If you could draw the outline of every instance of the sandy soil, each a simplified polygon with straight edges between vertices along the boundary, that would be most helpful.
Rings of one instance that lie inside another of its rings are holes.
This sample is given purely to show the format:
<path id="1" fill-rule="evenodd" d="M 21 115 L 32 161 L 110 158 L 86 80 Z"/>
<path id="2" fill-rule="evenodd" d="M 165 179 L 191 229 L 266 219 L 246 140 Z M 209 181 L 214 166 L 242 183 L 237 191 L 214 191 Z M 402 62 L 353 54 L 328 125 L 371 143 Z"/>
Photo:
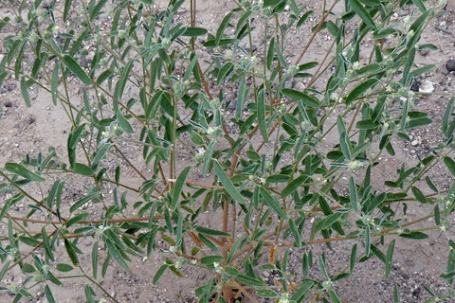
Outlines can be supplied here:
<path id="1" fill-rule="evenodd" d="M 448 250 L 446 238 L 439 233 L 432 233 L 428 239 L 419 242 L 402 240 L 396 248 L 392 275 L 385 280 L 383 263 L 376 259 L 360 264 L 354 276 L 337 283 L 335 287 L 343 302 L 392 302 L 392 288 L 397 283 L 404 302 L 411 303 L 422 302 L 428 297 L 423 288 L 425 284 L 438 293 L 449 287 L 438 275 L 445 271 Z M 36 89 L 30 92 L 33 106 L 28 109 L 23 101 L 18 83 L 9 78 L 0 89 L 0 105 L 4 111 L 0 126 L 0 167 L 7 162 L 17 162 L 27 155 L 36 156 L 40 152 L 47 153 L 48 147 L 52 145 L 63 162 L 66 154 L 65 144 L 70 125 L 62 122 L 67 118 L 61 107 L 54 107 L 49 95 Z M 149 258 L 134 258 L 130 264 L 131 271 L 127 271 L 114 264 L 110 266 L 104 279 L 98 279 L 99 283 L 120 302 L 154 303 L 163 302 L 195 302 L 193 290 L 209 277 L 209 273 L 189 267 L 182 270 L 186 278 L 180 279 L 168 272 L 163 276 L 158 285 L 153 285 L 152 278 L 166 256 L 159 252 L 153 252 Z M 384 188 L 384 181 L 395 175 L 397 166 L 404 162 L 413 163 L 426 156 L 430 149 L 442 141 L 439 125 L 449 97 L 432 95 L 420 98 L 416 109 L 428 113 L 436 123 L 430 127 L 414 130 L 410 145 L 397 140 L 395 145 L 396 157 L 382 157 L 375 173 L 375 186 L 377 190 Z M 438 47 L 437 51 L 421 52 L 416 57 L 416 64 L 435 64 L 436 68 L 421 77 L 420 82 L 432 83 L 436 92 L 454 92 L 455 75 L 448 72 L 445 66 L 447 61 L 455 58 L 455 2 L 449 1 L 445 14 L 436 18 L 426 30 L 421 43 L 432 43 Z M 226 0 L 219 1 L 201 0 L 198 4 L 197 25 L 206 27 L 213 33 L 227 11 L 235 7 L 234 2 Z M 65 279 L 62 287 L 50 285 L 58 302 L 84 302 L 84 280 L 79 278 Z M 323 247 L 315 247 L 315 260 L 324 250 L 328 261 L 329 273 L 343 268 L 349 261 L 348 243 L 333 244 L 333 251 Z M 317 36 L 310 50 L 302 61 L 320 61 L 325 54 L 325 50 L 331 41 L 329 34 L 325 30 Z M 298 51 L 311 34 L 307 31 L 291 31 L 287 44 L 286 58 L 294 62 L 298 55 Z M 70 176 L 66 181 L 69 185 L 65 191 L 65 201 L 69 204 L 76 200 L 90 184 L 83 180 Z M 433 180 L 441 191 L 446 189 L 453 183 L 453 176 L 441 165 L 432 172 Z M 301 249 L 292 249 L 290 256 L 290 271 L 296 270 L 296 281 L 301 275 Z M 298 5 L 305 4 L 316 12 L 309 21 L 309 27 L 317 24 L 320 16 L 319 1 L 300 0 Z M 89 271 L 91 244 L 96 240 L 88 238 L 81 241 L 86 250 L 80 257 L 81 263 L 86 263 Z M 132 187 L 139 187 L 142 181 L 133 171 L 126 170 L 124 176 Z M 21 273 L 17 270 L 6 275 L 3 283 L 21 283 Z M 424 206 L 410 207 L 407 217 L 412 218 L 427 213 Z M 4 2 L 0 4 L 0 16 L 12 16 L 12 4 Z M 185 4 L 177 17 L 179 21 L 188 22 L 190 9 Z M 44 295 L 44 286 L 38 286 L 33 289 L 38 296 L 32 302 L 46 302 Z M 71 92 L 75 99 L 82 99 L 78 82 L 74 81 Z M 227 87 L 225 93 L 227 99 L 235 99 L 236 87 Z M 138 147 L 125 142 L 123 152 L 134 154 Z M 27 211 L 27 202 L 21 202 L 15 206 L 15 212 L 22 213 Z M 87 208 L 93 216 L 100 216 L 100 209 L 90 204 Z M 11 294 L 3 292 L 0 296 L 0 302 L 12 302 Z M 207 217 L 207 225 L 216 226 L 216 214 Z M 210 179 L 196 174 L 190 178 L 209 183 Z M 263 278 L 273 281 L 273 273 L 262 272 Z M 165 8 L 165 0 L 156 1 L 156 9 Z M 4 221 L 0 228 L 0 235 L 7 233 Z M 261 35 L 256 35 L 254 43 L 261 46 Z M 62 255 L 55 261 L 66 262 L 68 257 Z M 316 266 L 311 275 L 321 275 Z M 333 143 L 334 135 L 327 140 L 327 146 Z M 334 12 L 338 15 L 343 7 L 337 6 Z M 104 259 L 106 252 L 100 250 L 100 260 Z M 409 15 L 409 10 L 402 10 L 399 15 Z M 0 205 L 8 198 L 0 195 Z M 184 157 L 180 162 L 183 168 L 186 164 Z M 297 89 L 303 83 L 293 83 Z M 144 166 L 138 162 L 139 168 L 146 170 Z M 325 75 L 327 79 L 330 75 L 329 69 Z M 117 166 L 114 159 L 112 167 Z"/>

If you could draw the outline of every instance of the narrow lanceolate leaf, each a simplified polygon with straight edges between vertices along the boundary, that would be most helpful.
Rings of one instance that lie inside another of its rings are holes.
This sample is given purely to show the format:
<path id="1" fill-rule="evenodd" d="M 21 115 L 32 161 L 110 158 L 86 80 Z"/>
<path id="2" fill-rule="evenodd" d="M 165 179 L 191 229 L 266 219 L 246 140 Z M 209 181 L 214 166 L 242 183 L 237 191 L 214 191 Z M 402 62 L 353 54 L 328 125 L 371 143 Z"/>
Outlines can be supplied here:
<path id="1" fill-rule="evenodd" d="M 280 218 L 286 220 L 287 216 L 286 214 L 281 207 L 278 201 L 270 194 L 268 190 L 262 187 L 260 187 L 259 191 L 264 200 L 266 205 L 267 205 L 271 208 L 277 213 Z"/>
<path id="2" fill-rule="evenodd" d="M 213 236 L 231 237 L 231 233 L 230 235 L 229 233 L 217 230 L 203 227 L 201 226 L 197 226 L 196 229 L 199 233 L 205 234 Z"/>
<path id="3" fill-rule="evenodd" d="M 237 280 L 247 286 L 255 286 L 259 287 L 264 286 L 267 284 L 261 280 L 257 279 L 258 278 L 253 278 L 249 276 L 245 275 L 239 275 L 235 278 L 237 278 Z"/>
<path id="4" fill-rule="evenodd" d="M 64 55 L 63 62 L 71 72 L 85 84 L 87 85 L 91 85 L 91 80 L 86 74 L 80 66 L 73 58 L 68 55 Z"/>
<path id="5" fill-rule="evenodd" d="M 352 8 L 353 11 L 363 20 L 366 25 L 371 27 L 374 28 L 375 28 L 375 24 L 371 16 L 359 1 L 360 0 L 351 0 L 349 3 L 351 4 Z"/>
<path id="6" fill-rule="evenodd" d="M 347 135 L 346 131 L 341 131 L 340 136 L 340 147 L 343 154 L 346 160 L 350 161 L 352 158 L 351 154 L 351 150 L 348 136 Z"/>
<path id="7" fill-rule="evenodd" d="M 260 131 L 265 143 L 268 143 L 267 122 L 266 124 L 265 115 L 265 103 L 264 105 L 265 94 L 264 89 L 261 89 L 258 95 L 258 104 L 257 102 L 258 108 L 258 120 Z"/>
<path id="8" fill-rule="evenodd" d="M 301 235 L 300 234 L 296 225 L 295 221 L 291 218 L 289 218 L 288 221 L 289 225 L 289 229 L 290 229 L 293 236 L 295 240 L 295 242 L 294 246 L 297 247 L 301 247 L 302 245 Z"/>
<path id="9" fill-rule="evenodd" d="M 275 39 L 273 36 L 271 40 L 270 41 L 267 56 L 267 66 L 268 70 L 271 70 L 273 61 L 274 53 L 274 49 Z"/>
<path id="10" fill-rule="evenodd" d="M 447 167 L 454 177 L 455 175 L 455 163 L 451 158 L 446 156 L 445 158 L 444 156 L 444 162 Z"/>
<path id="11" fill-rule="evenodd" d="M 353 274 L 356 262 L 357 254 L 357 242 L 352 248 L 351 252 L 350 261 L 350 272 L 351 276 Z"/>
<path id="12" fill-rule="evenodd" d="M 98 257 L 98 242 L 95 242 L 92 248 L 92 252 L 91 256 L 92 260 L 92 268 L 93 276 L 96 280 L 97 279 L 97 275 Z"/>
<path id="13" fill-rule="evenodd" d="M 330 290 L 330 298 L 331 298 L 333 303 L 341 303 L 341 302 L 339 298 L 335 292 L 334 290 Z"/>
<path id="14" fill-rule="evenodd" d="M 52 75 L 51 88 L 51 92 L 52 100 L 55 107 L 57 104 L 57 97 L 59 77 L 59 64 L 55 64 L 54 69 Z"/>
<path id="15" fill-rule="evenodd" d="M 52 293 L 48 285 L 46 285 L 45 288 L 45 294 L 47 299 L 49 303 L 56 303 L 55 298 L 54 298 Z"/>
<path id="16" fill-rule="evenodd" d="M 191 166 L 186 166 L 180 174 L 176 181 L 174 188 L 172 199 L 172 201 L 170 205 L 171 209 L 175 210 L 177 206 L 179 198 L 186 180 L 186 179 L 191 168 Z"/>
<path id="17" fill-rule="evenodd" d="M 303 300 L 308 292 L 310 291 L 314 284 L 315 283 L 311 281 L 307 281 L 295 292 L 291 298 L 291 302 L 292 300 L 298 303 L 303 302 Z"/>
<path id="18" fill-rule="evenodd" d="M 163 264 L 158 270 L 153 279 L 153 284 L 156 284 L 161 277 L 164 272 L 165 272 L 167 268 L 168 270 L 169 265 L 167 264 Z"/>
<path id="19" fill-rule="evenodd" d="M 286 186 L 281 193 L 281 197 L 284 198 L 285 198 L 290 194 L 292 193 L 300 187 L 309 179 L 308 175 L 301 175 L 295 179 Z"/>
<path id="20" fill-rule="evenodd" d="M 20 83 L 20 87 L 23 98 L 25 102 L 28 107 L 31 107 L 30 97 L 29 97 L 27 84 L 26 83 L 25 77 L 22 77 Z"/>
<path id="21" fill-rule="evenodd" d="M 72 244 L 65 238 L 64 240 L 64 244 L 68 255 L 74 266 L 78 267 L 79 265 L 79 261 L 76 253 L 74 249 Z"/>
<path id="22" fill-rule="evenodd" d="M 239 88 L 237 101 L 236 106 L 236 118 L 237 120 L 241 118 L 242 113 L 248 90 L 246 87 L 246 78 L 240 82 Z"/>
<path id="23" fill-rule="evenodd" d="M 291 99 L 296 100 L 294 101 L 300 102 L 304 105 L 311 108 L 318 107 L 319 107 L 319 100 L 316 98 L 305 93 L 296 90 L 284 88 L 282 91 L 283 94 Z"/>
<path id="24" fill-rule="evenodd" d="M 10 162 L 5 164 L 5 169 L 10 172 L 16 174 L 29 180 L 34 181 L 40 182 L 45 181 L 45 179 L 38 175 L 30 171 L 26 168 L 19 164 Z"/>
<path id="25" fill-rule="evenodd" d="M 417 187 L 413 186 L 412 185 L 411 189 L 414 195 L 416 200 L 422 203 L 427 203 L 428 201 L 426 197 Z"/>
<path id="26" fill-rule="evenodd" d="M 351 91 L 349 95 L 346 98 L 346 105 L 348 105 L 361 96 L 369 89 L 375 85 L 377 84 L 378 80 L 376 79 L 370 79 L 361 83 Z"/>
<path id="27" fill-rule="evenodd" d="M 324 219 L 320 221 L 317 223 L 316 224 L 314 228 L 314 233 L 315 233 L 321 230 L 326 229 L 332 226 L 342 215 L 342 213 L 335 213 L 328 216 Z"/>
<path id="28" fill-rule="evenodd" d="M 426 12 L 426 8 L 422 0 L 412 0 L 412 1 L 419 9 L 422 13 Z"/>
<path id="29" fill-rule="evenodd" d="M 441 223 L 441 220 L 439 207 L 437 204 L 434 208 L 434 213 L 435 223 L 438 227 Z"/>
<path id="30" fill-rule="evenodd" d="M 425 239 L 429 236 L 422 232 L 414 231 L 415 232 L 403 233 L 398 235 L 404 238 L 415 239 Z"/>
<path id="31" fill-rule="evenodd" d="M 226 15 L 217 31 L 215 41 L 215 46 L 218 46 L 220 42 L 225 29 L 227 26 L 228 25 L 233 13 L 231 12 L 227 15 Z"/>
<path id="32" fill-rule="evenodd" d="M 217 176 L 229 195 L 237 202 L 242 205 L 246 205 L 246 202 L 230 180 L 221 166 L 218 161 L 215 160 L 213 166 L 214 164 L 214 169 Z"/>
<path id="33" fill-rule="evenodd" d="M 206 34 L 207 32 L 208 31 L 204 28 L 192 27 L 188 27 L 190 28 L 186 28 L 185 33 L 184 31 L 183 36 L 194 37 L 198 36 L 202 36 Z"/>
<path id="34" fill-rule="evenodd" d="M 279 296 L 279 294 L 278 294 L 272 290 L 266 289 L 260 289 L 256 290 L 257 295 L 264 298 L 275 298 Z"/>
<path id="35" fill-rule="evenodd" d="M 120 101 L 126 84 L 127 79 L 128 81 L 129 76 L 134 60 L 132 59 L 130 59 L 126 66 L 122 69 L 122 72 L 121 77 L 117 83 L 115 88 L 114 97 L 116 101 Z"/>
<path id="36" fill-rule="evenodd" d="M 65 0 L 63 16 L 63 20 L 66 22 L 71 6 L 72 0 Z"/>
<path id="37" fill-rule="evenodd" d="M 99 192 L 94 192 L 81 199 L 74 204 L 70 207 L 70 212 L 73 212 L 83 205 L 96 197 L 100 196 L 99 195 Z"/>
<path id="38" fill-rule="evenodd" d="M 351 176 L 349 182 L 350 200 L 352 208 L 357 212 L 360 210 L 360 204 L 358 200 L 357 186 L 356 186 L 355 182 L 354 177 Z"/>
<path id="39" fill-rule="evenodd" d="M 386 278 L 388 278 L 390 274 L 391 269 L 393 264 L 393 256 L 394 250 L 395 240 L 392 240 L 389 245 L 386 257 L 385 266 L 385 274 Z"/>

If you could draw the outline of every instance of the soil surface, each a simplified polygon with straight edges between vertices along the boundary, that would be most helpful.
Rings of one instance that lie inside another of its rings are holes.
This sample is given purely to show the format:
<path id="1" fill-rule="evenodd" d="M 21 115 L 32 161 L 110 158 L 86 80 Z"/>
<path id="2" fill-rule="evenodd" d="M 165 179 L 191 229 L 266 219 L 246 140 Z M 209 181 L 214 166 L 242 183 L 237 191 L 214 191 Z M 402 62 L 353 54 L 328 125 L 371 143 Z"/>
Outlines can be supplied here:
<path id="1" fill-rule="evenodd" d="M 438 276 L 445 271 L 448 252 L 447 239 L 442 233 L 433 232 L 429 238 L 418 242 L 409 240 L 397 241 L 392 272 L 389 278 L 385 279 L 383 262 L 374 258 L 358 266 L 354 275 L 335 284 L 335 288 L 343 302 L 393 302 L 393 287 L 397 285 L 403 302 L 412 303 L 422 302 L 429 297 L 424 288 L 425 284 L 438 294 L 451 286 Z M 7 162 L 18 162 L 27 155 L 35 157 L 40 153 L 46 154 L 51 145 L 62 160 L 66 159 L 66 142 L 70 126 L 61 107 L 53 105 L 50 95 L 37 89 L 30 90 L 33 105 L 30 109 L 24 103 L 18 82 L 9 78 L 0 89 L 0 105 L 4 113 L 0 123 L 0 167 Z M 127 271 L 114 264 L 109 267 L 104 278 L 97 281 L 119 302 L 151 303 L 166 302 L 196 302 L 194 290 L 210 277 L 210 273 L 190 267 L 183 267 L 184 278 L 178 278 L 167 271 L 156 286 L 152 282 L 154 275 L 165 259 L 166 255 L 158 251 L 147 257 L 133 258 L 130 264 L 131 271 Z M 430 126 L 412 131 L 411 142 L 395 141 L 396 157 L 383 156 L 379 159 L 380 164 L 375 171 L 374 186 L 376 190 L 384 189 L 384 180 L 390 180 L 402 163 L 416 163 L 443 140 L 440 130 L 440 124 L 449 96 L 430 94 L 420 97 L 414 109 L 428 113 L 435 123 Z M 422 36 L 421 44 L 430 43 L 437 46 L 438 50 L 422 51 L 416 55 L 416 65 L 435 64 L 435 68 L 417 79 L 415 86 L 432 86 L 435 92 L 455 92 L 455 73 L 447 71 L 446 63 L 455 57 L 455 1 L 449 1 L 444 14 L 434 19 Z M 291 31 L 286 42 L 286 59 L 294 63 L 303 45 L 307 42 L 311 34 L 308 29 L 318 24 L 321 16 L 321 1 L 296 0 L 299 6 L 304 5 L 315 12 L 301 31 Z M 235 7 L 235 2 L 228 0 L 215 1 L 202 0 L 197 2 L 197 26 L 205 27 L 212 33 L 216 33 L 217 26 L 228 12 Z M 350 243 L 333 243 L 332 251 L 326 247 L 314 247 L 314 260 L 318 259 L 321 253 L 325 252 L 329 274 L 349 265 Z M 84 287 L 86 280 L 80 278 L 64 279 L 62 287 L 50 285 L 57 302 L 85 302 Z M 301 62 L 321 61 L 333 39 L 325 30 L 319 34 Z M 91 184 L 84 179 L 69 176 L 66 180 L 65 200 L 69 205 L 78 200 Z M 441 163 L 431 171 L 432 180 L 440 190 L 448 190 L 454 179 Z M 289 272 L 295 271 L 295 281 L 301 277 L 302 249 L 292 248 L 289 258 Z M 81 264 L 87 264 L 86 271 L 90 273 L 92 243 L 97 239 L 87 238 L 80 241 L 86 249 L 80 257 Z M 20 284 L 23 276 L 17 268 L 6 275 L 1 285 Z M 407 215 L 409 221 L 428 213 L 426 206 L 410 206 Z M 142 181 L 133 171 L 126 170 L 124 176 L 132 187 L 139 187 Z M 186 2 L 176 17 L 176 21 L 188 24 L 190 9 Z M 31 290 L 38 296 L 28 302 L 47 302 L 44 293 L 44 286 L 40 285 Z M 3 1 L 0 5 L 0 16 L 14 16 L 11 3 Z M 76 79 L 69 90 L 73 97 L 82 101 L 81 89 Z M 134 154 L 140 147 L 126 141 L 122 152 Z M 206 218 L 206 225 L 216 227 L 219 214 L 212 214 Z M 234 102 L 236 87 L 226 87 L 225 98 Z M 23 213 L 29 211 L 25 200 L 15 206 L 14 212 Z M 3 291 L 0 295 L 0 302 L 12 302 L 13 295 Z M 92 216 L 101 215 L 100 209 L 93 205 L 86 205 Z M 190 178 L 210 184 L 211 178 L 196 174 Z M 274 272 L 261 272 L 262 278 L 273 283 Z M 165 9 L 167 1 L 159 0 L 154 3 L 157 11 Z M 253 42 L 260 50 L 263 44 L 262 35 L 258 34 Z M 334 145 L 337 141 L 335 133 L 326 140 L 327 146 Z M 412 14 L 409 9 L 405 8 L 397 14 L 397 18 Z M 309 273 L 318 278 L 321 274 L 317 265 Z M 1 226 L 0 235 L 5 236 L 7 232 L 6 220 Z M 341 14 L 343 7 L 340 2 L 334 9 L 334 14 Z M 57 257 L 56 263 L 69 261 L 64 254 Z M 304 83 L 295 82 L 288 84 L 297 89 L 303 87 Z M 189 160 L 182 157 L 179 163 L 183 169 Z M 100 261 L 106 257 L 106 251 L 100 250 Z M 6 195 L 0 197 L 0 206 L 7 199 Z M 324 75 L 327 80 L 331 73 L 329 68 Z M 137 161 L 138 168 L 148 169 Z M 112 165 L 113 170 L 118 164 L 114 159 Z M 37 187 L 37 196 L 42 194 Z M 129 195 L 130 199 L 134 201 L 134 195 Z M 72 2 L 78 5 L 78 0 Z"/>

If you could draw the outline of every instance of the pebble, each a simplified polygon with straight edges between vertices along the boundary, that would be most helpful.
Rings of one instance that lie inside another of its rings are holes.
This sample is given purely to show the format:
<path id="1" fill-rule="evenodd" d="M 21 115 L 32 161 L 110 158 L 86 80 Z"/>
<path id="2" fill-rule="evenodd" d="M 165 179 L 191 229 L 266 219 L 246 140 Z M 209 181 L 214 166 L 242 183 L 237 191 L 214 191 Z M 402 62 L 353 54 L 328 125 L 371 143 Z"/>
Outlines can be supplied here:
<path id="1" fill-rule="evenodd" d="M 419 144 L 419 140 L 415 140 L 411 142 L 412 147 L 413 146 L 417 146 Z"/>
<path id="2" fill-rule="evenodd" d="M 419 88 L 419 92 L 426 93 L 430 93 L 434 91 L 434 87 L 432 82 L 428 80 L 424 80 L 420 86 Z"/>
<path id="3" fill-rule="evenodd" d="M 450 59 L 452 60 L 448 60 L 446 64 L 446 69 L 450 72 L 455 71 L 455 60 L 454 60 Z"/>

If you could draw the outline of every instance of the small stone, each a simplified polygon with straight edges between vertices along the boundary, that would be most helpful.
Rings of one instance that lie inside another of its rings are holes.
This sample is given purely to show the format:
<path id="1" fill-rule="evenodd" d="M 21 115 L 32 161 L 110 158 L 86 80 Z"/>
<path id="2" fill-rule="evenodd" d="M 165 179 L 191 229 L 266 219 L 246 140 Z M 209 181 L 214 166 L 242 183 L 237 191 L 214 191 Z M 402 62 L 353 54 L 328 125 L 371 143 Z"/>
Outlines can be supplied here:
<path id="1" fill-rule="evenodd" d="M 430 93 L 434 91 L 434 88 L 433 83 L 428 80 L 424 80 L 420 86 L 419 88 L 419 92 L 426 93 Z"/>
<path id="2" fill-rule="evenodd" d="M 450 59 L 452 60 L 448 60 L 446 64 L 446 69 L 450 72 L 455 71 L 455 60 L 454 60 Z"/>
<path id="3" fill-rule="evenodd" d="M 298 91 L 303 91 L 305 89 L 305 85 L 301 82 L 299 81 L 294 84 L 294 89 Z"/>
<path id="4" fill-rule="evenodd" d="M 265 271 L 261 274 L 266 278 L 268 278 L 270 275 L 271 274 L 267 271 Z"/>
<path id="5" fill-rule="evenodd" d="M 415 140 L 411 142 L 412 147 L 413 146 L 417 146 L 419 144 L 419 140 Z"/>

